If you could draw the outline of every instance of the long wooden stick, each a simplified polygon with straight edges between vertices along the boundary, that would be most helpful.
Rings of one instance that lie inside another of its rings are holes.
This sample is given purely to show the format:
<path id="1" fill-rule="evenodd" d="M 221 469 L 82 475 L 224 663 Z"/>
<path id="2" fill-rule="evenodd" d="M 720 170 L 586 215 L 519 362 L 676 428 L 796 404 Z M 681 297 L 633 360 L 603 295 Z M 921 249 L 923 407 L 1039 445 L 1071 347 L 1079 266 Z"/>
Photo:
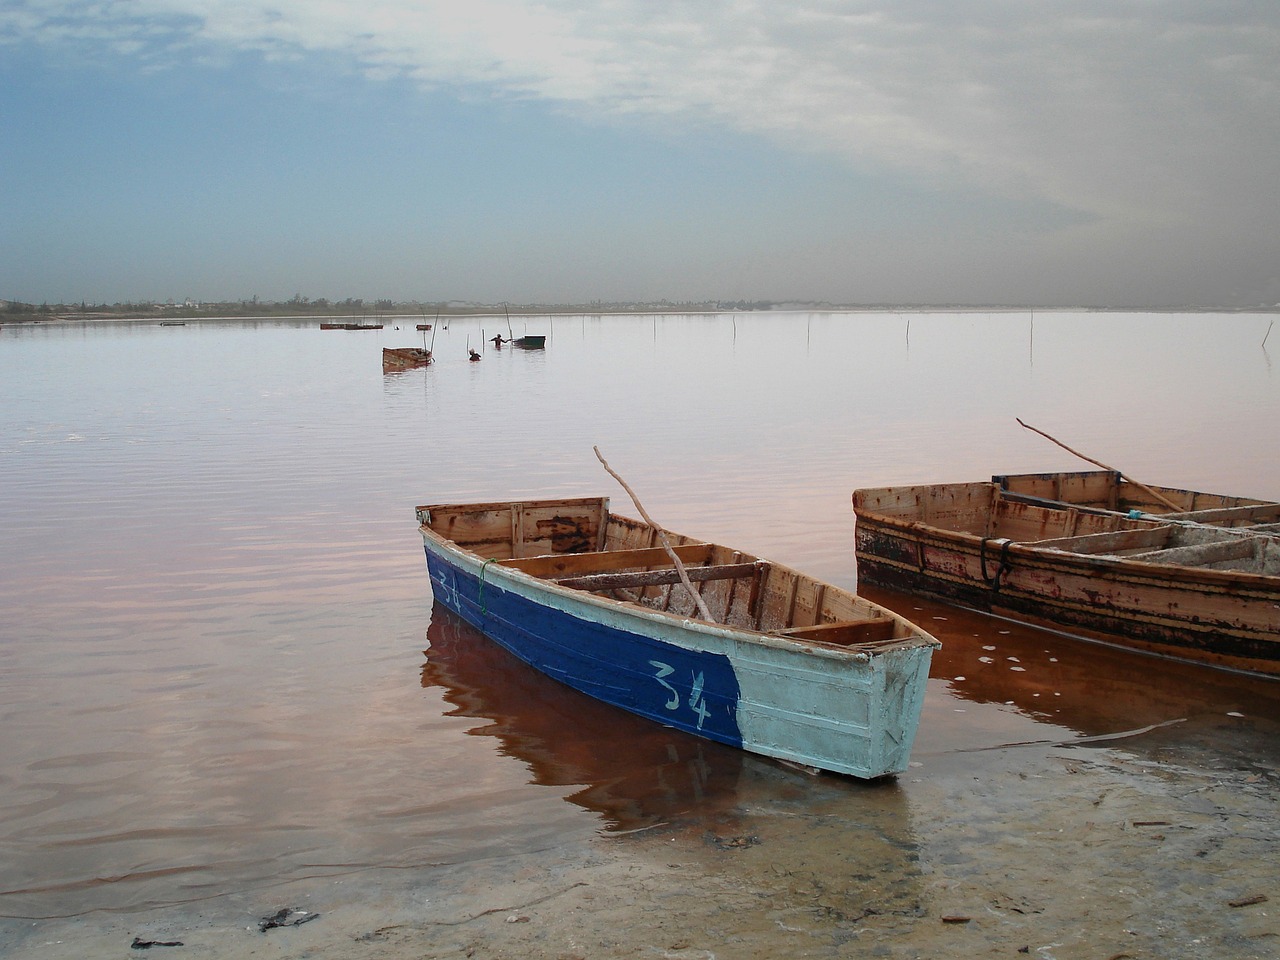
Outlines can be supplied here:
<path id="1" fill-rule="evenodd" d="M 671 546 L 664 530 L 652 520 L 634 492 L 622 477 L 613 470 L 599 451 L 598 446 L 593 446 L 593 450 L 606 471 L 617 480 L 630 497 L 633 503 L 643 518 L 656 533 L 662 545 L 672 560 L 682 583 L 691 596 L 703 619 L 711 622 L 715 621 L 701 596 L 694 588 L 682 561 Z"/>
<path id="2" fill-rule="evenodd" d="M 1116 473 L 1160 502 L 1169 507 L 1171 511 L 1178 513 L 1183 512 L 1183 508 L 1144 484 L 1128 476 L 1116 468 L 1103 463 L 1075 450 L 1053 437 L 1049 434 L 1024 422 L 1019 418 L 1015 417 L 1018 423 L 1025 428 L 1042 436 L 1076 456 L 1105 470 Z"/>

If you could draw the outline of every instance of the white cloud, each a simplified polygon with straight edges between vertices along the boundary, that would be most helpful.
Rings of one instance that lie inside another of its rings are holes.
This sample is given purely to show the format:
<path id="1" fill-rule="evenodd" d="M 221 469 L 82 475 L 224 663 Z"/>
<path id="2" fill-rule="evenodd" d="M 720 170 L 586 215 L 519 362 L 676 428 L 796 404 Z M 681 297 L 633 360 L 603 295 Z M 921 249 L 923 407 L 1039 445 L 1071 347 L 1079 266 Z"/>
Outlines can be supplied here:
<path id="1" fill-rule="evenodd" d="M 734 0 L 547 0 L 539 4 L 499 0 L 131 0 L 28 0 L 0 14 L 0 40 L 142 45 L 148 62 L 205 50 L 255 50 L 273 57 L 339 51 L 373 77 L 406 76 L 426 86 L 477 87 L 492 96 L 539 99 L 604 116 L 652 115 L 668 122 L 708 123 L 838 154 L 858 166 L 902 172 L 939 185 L 960 182 L 994 194 L 1052 202 L 1090 222 L 1059 238 L 1067 246 L 1165 231 L 1270 243 L 1280 152 L 1280 5 L 1269 3 L 1100 2 L 1077 4 L 900 0 L 893 2 Z"/>

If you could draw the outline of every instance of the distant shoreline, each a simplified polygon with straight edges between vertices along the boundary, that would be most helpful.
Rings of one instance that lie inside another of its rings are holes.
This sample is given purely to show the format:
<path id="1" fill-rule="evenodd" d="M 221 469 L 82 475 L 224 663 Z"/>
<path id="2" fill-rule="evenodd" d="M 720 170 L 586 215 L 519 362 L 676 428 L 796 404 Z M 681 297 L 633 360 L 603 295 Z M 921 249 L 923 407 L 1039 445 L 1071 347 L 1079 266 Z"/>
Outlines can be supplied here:
<path id="1" fill-rule="evenodd" d="M 154 313 L 103 310 L 0 313 L 0 325 L 61 323 L 182 321 L 186 322 L 291 321 L 390 323 L 417 323 L 464 318 L 631 316 L 635 317 L 739 314 L 754 315 L 809 313 L 827 314 L 1032 313 L 1139 313 L 1264 315 L 1280 313 L 1280 305 L 1247 307 L 1056 306 L 1052 307 L 949 305 L 837 305 L 797 303 L 750 309 L 708 305 L 616 306 L 596 308 L 588 306 L 522 306 L 505 310 L 500 306 L 453 307 L 435 312 L 354 313 L 277 311 L 253 313 L 207 312 L 197 307 L 157 307 Z"/>

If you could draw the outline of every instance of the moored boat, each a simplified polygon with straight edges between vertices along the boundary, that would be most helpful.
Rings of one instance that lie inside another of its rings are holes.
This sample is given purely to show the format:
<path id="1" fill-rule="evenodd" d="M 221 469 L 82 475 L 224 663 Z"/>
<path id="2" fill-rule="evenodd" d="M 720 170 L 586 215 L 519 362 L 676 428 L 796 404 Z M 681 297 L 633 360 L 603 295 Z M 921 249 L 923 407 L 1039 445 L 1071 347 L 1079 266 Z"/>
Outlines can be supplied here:
<path id="1" fill-rule="evenodd" d="M 511 341 L 516 347 L 524 349 L 545 349 L 546 335 L 525 335 Z"/>
<path id="2" fill-rule="evenodd" d="M 525 662 L 580 691 L 660 723 L 758 754 L 871 780 L 905 771 L 921 712 L 931 655 L 939 643 L 910 621 L 870 601 L 786 567 L 723 546 L 666 533 L 677 565 L 649 524 L 611 513 L 607 497 L 420 506 L 417 511 L 434 598 Z"/>
<path id="3" fill-rule="evenodd" d="M 859 581 L 914 592 L 1082 637 L 1186 661 L 1280 677 L 1280 503 L 1132 483 L 1111 470 L 1072 473 L 1000 475 L 988 483 L 962 483 L 859 489 L 853 495 Z"/>
<path id="4" fill-rule="evenodd" d="M 412 347 L 408 348 L 384 348 L 382 352 L 382 362 L 384 371 L 391 370 L 405 369 L 424 366 L 432 362 L 433 358 L 430 349 Z"/>

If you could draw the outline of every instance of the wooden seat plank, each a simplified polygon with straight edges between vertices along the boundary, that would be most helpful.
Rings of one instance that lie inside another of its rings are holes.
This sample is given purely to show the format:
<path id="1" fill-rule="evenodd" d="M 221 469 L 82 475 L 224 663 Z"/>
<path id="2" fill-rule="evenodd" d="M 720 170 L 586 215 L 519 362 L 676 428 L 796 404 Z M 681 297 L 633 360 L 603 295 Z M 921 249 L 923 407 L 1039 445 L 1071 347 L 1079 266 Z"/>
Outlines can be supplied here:
<path id="1" fill-rule="evenodd" d="M 670 557 L 664 548 L 655 547 L 624 550 L 596 551 L 571 554 L 545 555 L 498 561 L 504 566 L 540 577 L 555 577 L 601 573 L 637 567 L 646 567 L 670 564 Z M 674 552 L 685 564 L 701 564 L 711 561 L 714 546 L 705 542 L 673 547 Z"/>
<path id="2" fill-rule="evenodd" d="M 680 582 L 679 572 L 672 566 L 664 569 L 633 571 L 555 578 L 551 581 L 570 588 L 592 591 L 674 584 Z M 754 563 L 742 563 L 710 566 L 697 566 L 685 568 L 690 582 L 698 583 L 707 581 L 751 577 L 755 576 L 758 566 Z"/>

